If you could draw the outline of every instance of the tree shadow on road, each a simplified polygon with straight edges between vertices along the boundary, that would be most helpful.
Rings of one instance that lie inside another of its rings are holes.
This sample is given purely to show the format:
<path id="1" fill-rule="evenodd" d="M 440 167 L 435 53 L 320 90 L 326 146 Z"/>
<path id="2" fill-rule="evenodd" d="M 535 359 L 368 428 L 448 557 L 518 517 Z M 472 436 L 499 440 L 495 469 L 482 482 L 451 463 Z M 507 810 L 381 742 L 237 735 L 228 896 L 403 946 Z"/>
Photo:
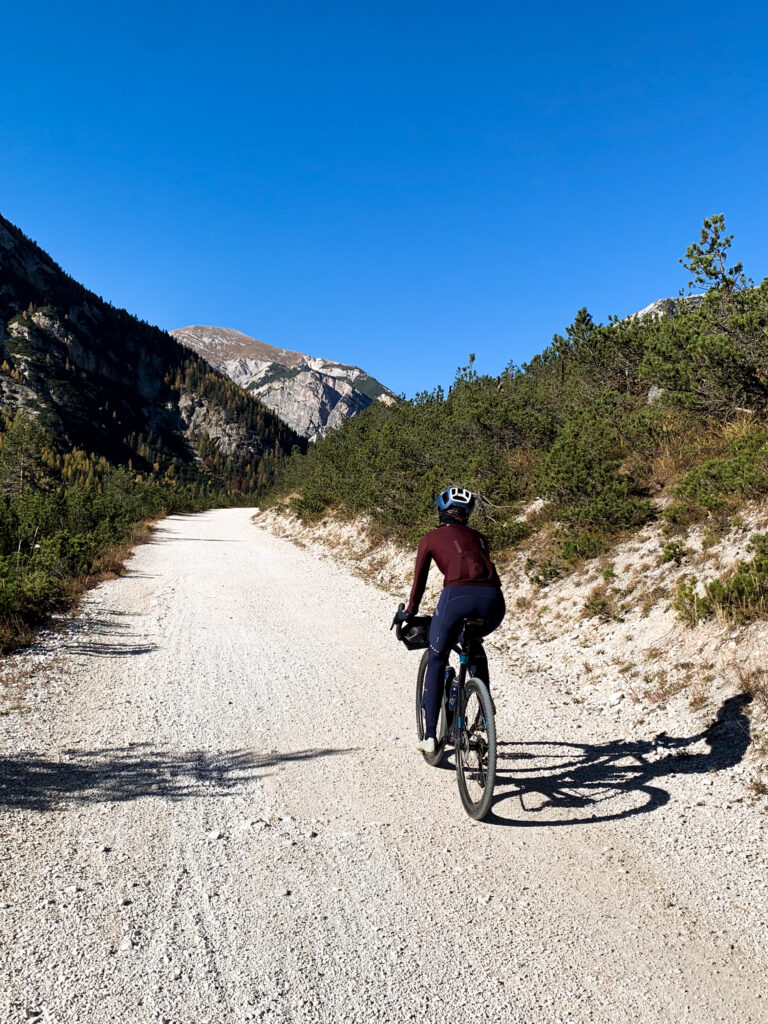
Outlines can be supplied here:
<path id="1" fill-rule="evenodd" d="M 660 783 L 669 776 L 720 771 L 734 766 L 742 760 L 750 742 L 750 721 L 744 709 L 750 698 L 744 694 L 726 699 L 708 728 L 690 737 L 671 737 L 662 732 L 652 741 L 614 741 L 602 744 L 583 744 L 552 741 L 499 744 L 499 764 L 493 810 L 485 820 L 493 824 L 523 827 L 547 827 L 584 824 L 615 820 L 653 811 L 670 801 L 670 794 Z M 519 813 L 506 813 L 513 798 L 517 798 Z M 690 749 L 703 741 L 708 749 L 695 751 Z"/>
<path id="2" fill-rule="evenodd" d="M 152 545 L 161 544 L 180 541 L 198 543 L 234 544 L 243 542 L 236 538 L 201 537 L 197 535 L 184 535 L 162 527 L 157 527 L 153 530 L 149 539 L 144 543 Z"/>
<path id="3" fill-rule="evenodd" d="M 39 636 L 30 652 L 35 654 L 80 655 L 99 657 L 123 657 L 150 654 L 159 649 L 158 644 L 137 633 L 130 623 L 125 625 L 114 618 L 125 613 L 109 610 L 105 616 L 69 618 L 58 623 L 56 627 Z"/>
<path id="4" fill-rule="evenodd" d="M 148 796 L 173 800 L 230 795 L 241 791 L 246 784 L 282 763 L 348 754 L 352 750 L 337 748 L 317 748 L 288 752 L 272 752 L 261 754 L 243 750 L 214 753 L 202 750 L 174 753 L 162 751 L 148 743 L 97 750 L 66 750 L 57 758 L 33 753 L 12 757 L 0 757 L 0 811 L 15 808 L 35 811 L 60 810 L 72 804 L 112 803 L 129 801 Z"/>

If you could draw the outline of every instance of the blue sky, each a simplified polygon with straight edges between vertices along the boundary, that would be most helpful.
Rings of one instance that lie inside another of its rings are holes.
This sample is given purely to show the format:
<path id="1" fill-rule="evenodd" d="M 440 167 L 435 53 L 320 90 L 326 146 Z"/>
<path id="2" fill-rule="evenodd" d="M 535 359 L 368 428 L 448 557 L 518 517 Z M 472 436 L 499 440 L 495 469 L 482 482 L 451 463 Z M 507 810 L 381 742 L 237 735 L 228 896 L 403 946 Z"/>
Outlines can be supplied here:
<path id="1" fill-rule="evenodd" d="M 394 389 L 409 394 L 447 382 L 472 351 L 481 371 L 495 373 L 540 351 L 584 304 L 598 320 L 634 311 L 686 284 L 678 259 L 707 214 L 725 212 L 738 255 L 756 281 L 768 274 L 768 122 L 768 13 L 759 5 L 677 4 L 400 2 L 158 3 L 32 2 L 3 7 L 3 73 L 0 82 L 0 210 L 94 291 L 163 328 L 202 322 L 238 328 L 273 344 L 362 365 Z"/>

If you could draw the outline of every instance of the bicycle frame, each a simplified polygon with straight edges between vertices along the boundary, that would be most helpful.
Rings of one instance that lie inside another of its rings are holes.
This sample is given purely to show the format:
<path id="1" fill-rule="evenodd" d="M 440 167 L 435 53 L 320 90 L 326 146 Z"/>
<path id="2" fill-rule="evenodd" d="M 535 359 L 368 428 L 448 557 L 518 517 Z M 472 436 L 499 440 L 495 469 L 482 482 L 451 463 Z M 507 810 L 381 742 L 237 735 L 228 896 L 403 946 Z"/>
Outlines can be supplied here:
<path id="1" fill-rule="evenodd" d="M 469 817 L 479 821 L 487 815 L 492 804 L 497 762 L 495 708 L 488 684 L 482 673 L 475 678 L 471 674 L 471 666 L 476 659 L 479 671 L 486 657 L 481 639 L 485 635 L 486 619 L 466 617 L 458 644 L 453 644 L 449 653 L 457 653 L 459 660 L 458 671 L 446 661 L 442 683 L 435 745 L 429 752 L 423 748 L 428 744 L 418 744 L 429 766 L 437 767 L 442 763 L 446 745 L 453 746 L 456 774 L 462 803 Z M 418 739 L 423 741 L 426 732 L 425 715 L 425 677 L 431 657 L 425 650 L 419 668 L 416 691 L 417 701 L 416 710 Z M 425 645 L 420 641 L 414 645 L 415 649 L 423 649 Z"/>
<path id="2" fill-rule="evenodd" d="M 470 651 L 462 646 L 457 645 L 452 648 L 453 652 L 459 655 L 460 666 L 458 675 L 455 675 L 453 680 L 457 687 L 456 709 L 451 713 L 449 706 L 450 694 L 450 687 L 447 669 L 444 685 L 442 702 L 445 718 L 448 744 L 455 745 L 455 737 L 453 733 L 454 721 L 457 727 L 458 734 L 462 727 L 461 712 L 464 686 L 466 681 L 469 665 Z"/>

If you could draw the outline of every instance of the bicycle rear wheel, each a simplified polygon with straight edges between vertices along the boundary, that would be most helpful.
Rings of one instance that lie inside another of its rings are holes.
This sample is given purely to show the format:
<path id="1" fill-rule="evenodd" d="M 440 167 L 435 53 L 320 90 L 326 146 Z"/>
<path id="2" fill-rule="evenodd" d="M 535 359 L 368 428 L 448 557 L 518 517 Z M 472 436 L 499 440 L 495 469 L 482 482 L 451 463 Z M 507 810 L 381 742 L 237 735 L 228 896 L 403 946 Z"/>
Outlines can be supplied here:
<path id="1" fill-rule="evenodd" d="M 419 666 L 417 677 L 415 710 L 416 708 L 417 733 L 419 741 L 424 740 L 426 728 L 425 713 L 422 706 L 424 685 L 429 655 L 429 651 L 425 650 Z M 436 732 L 436 749 L 433 755 L 422 754 L 425 760 L 430 766 L 436 767 L 440 764 L 445 750 L 447 729 L 445 718 L 445 704 L 441 699 L 441 703 Z"/>
<path id="2" fill-rule="evenodd" d="M 490 809 L 493 796 L 497 763 L 496 729 L 493 703 L 487 685 L 481 680 L 471 677 L 464 686 L 462 695 L 460 727 L 457 731 L 456 754 L 457 781 L 463 805 L 470 817 L 477 820 L 483 819 Z"/>

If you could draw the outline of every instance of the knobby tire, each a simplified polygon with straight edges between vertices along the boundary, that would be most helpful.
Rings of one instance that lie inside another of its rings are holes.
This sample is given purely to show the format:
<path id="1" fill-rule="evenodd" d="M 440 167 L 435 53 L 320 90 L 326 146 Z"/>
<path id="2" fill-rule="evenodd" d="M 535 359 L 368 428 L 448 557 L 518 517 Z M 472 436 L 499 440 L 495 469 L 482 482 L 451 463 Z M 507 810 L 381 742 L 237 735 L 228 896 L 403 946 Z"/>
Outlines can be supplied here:
<path id="1" fill-rule="evenodd" d="M 496 728 L 493 702 L 487 686 L 481 679 L 469 678 L 464 686 L 461 711 L 462 726 L 457 732 L 455 748 L 457 780 L 463 806 L 470 817 L 476 820 L 483 819 L 490 809 L 493 796 L 497 764 Z"/>

